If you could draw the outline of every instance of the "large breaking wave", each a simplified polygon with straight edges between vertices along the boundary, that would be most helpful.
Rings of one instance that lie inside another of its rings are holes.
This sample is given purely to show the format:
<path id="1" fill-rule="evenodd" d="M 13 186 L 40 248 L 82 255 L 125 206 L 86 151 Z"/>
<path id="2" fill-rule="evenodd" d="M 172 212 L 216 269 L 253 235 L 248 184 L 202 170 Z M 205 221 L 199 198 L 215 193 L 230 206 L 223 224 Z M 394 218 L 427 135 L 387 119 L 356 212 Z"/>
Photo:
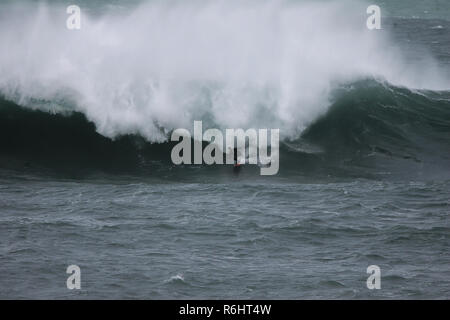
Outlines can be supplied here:
<path id="1" fill-rule="evenodd" d="M 280 128 L 284 137 L 296 138 L 309 124 L 326 111 L 330 104 L 330 93 L 337 85 L 368 77 L 383 79 L 392 84 L 416 88 L 441 89 L 449 88 L 448 81 L 441 78 L 432 60 L 426 57 L 413 68 L 403 62 L 401 51 L 392 44 L 385 32 L 372 32 L 366 29 L 366 7 L 361 2 L 347 1 L 307 2 L 269 1 L 247 1 L 153 1 L 119 14 L 111 12 L 94 16 L 82 10 L 82 29 L 77 31 L 67 30 L 65 20 L 68 16 L 64 7 L 41 4 L 3 6 L 0 15 L 0 93 L 6 98 L 24 106 L 57 112 L 78 110 L 94 123 L 99 133 L 110 138 L 125 134 L 140 134 L 151 142 L 165 141 L 170 130 L 181 127 L 191 127 L 194 120 L 202 120 L 212 127 L 227 128 Z"/>
<path id="2" fill-rule="evenodd" d="M 305 176 L 324 177 L 356 177 L 381 178 L 397 176 L 403 178 L 450 179 L 449 163 L 450 157 L 450 92 L 413 91 L 368 79 L 345 85 L 333 91 L 330 109 L 315 121 L 297 138 L 284 140 L 280 147 L 280 176 L 285 177 Z M 174 142 L 150 143 L 139 135 L 123 135 L 112 140 L 97 133 L 95 125 L 79 112 L 68 116 L 24 108 L 4 100 L 0 102 L 0 167 L 41 172 L 68 172 L 72 174 L 95 172 L 124 173 L 179 179 L 193 177 L 216 176 L 222 172 L 228 176 L 231 170 L 225 166 L 213 166 L 205 171 L 207 166 L 174 166 L 169 158 Z M 247 178 L 259 177 L 259 168 L 248 166 L 244 172 Z"/>
<path id="3" fill-rule="evenodd" d="M 54 168 L 60 165 L 114 169 L 170 168 L 170 143 L 165 143 L 174 128 L 191 128 L 194 120 L 203 120 L 204 128 L 279 128 L 283 140 L 280 172 L 325 172 L 329 166 L 331 173 L 350 165 L 352 169 L 372 167 L 374 159 L 387 165 L 381 169 L 390 172 L 393 158 L 398 168 L 406 162 L 420 169 L 427 163 L 441 169 L 447 168 L 449 137 L 449 81 L 431 57 L 425 54 L 412 64 L 386 30 L 373 32 L 366 29 L 366 5 L 360 1 L 197 1 L 154 1 L 124 10 L 90 13 L 82 8 L 82 29 L 77 31 L 67 30 L 65 6 L 43 4 L 3 4 L 0 11 L 0 96 L 1 126 L 2 166 L 8 166 L 10 161 L 21 167 L 44 163 Z"/>

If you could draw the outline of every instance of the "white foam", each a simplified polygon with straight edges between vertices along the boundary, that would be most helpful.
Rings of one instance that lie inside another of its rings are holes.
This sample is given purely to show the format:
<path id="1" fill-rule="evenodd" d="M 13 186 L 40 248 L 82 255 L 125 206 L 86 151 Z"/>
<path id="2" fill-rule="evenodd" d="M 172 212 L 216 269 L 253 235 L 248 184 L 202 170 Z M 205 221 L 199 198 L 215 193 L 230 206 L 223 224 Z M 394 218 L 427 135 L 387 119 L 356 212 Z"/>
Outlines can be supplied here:
<path id="1" fill-rule="evenodd" d="M 175 276 L 171 276 L 169 279 L 165 280 L 166 283 L 177 282 L 185 282 L 184 276 L 181 274 L 176 274 Z"/>
<path id="2" fill-rule="evenodd" d="M 366 6 L 360 2 L 344 1 L 312 2 L 260 1 L 243 0 L 199 1 L 152 1 L 121 15 L 110 13 L 93 17 L 82 11 L 82 29 L 78 31 L 66 30 L 66 8 L 46 5 L 3 6 L 0 15 L 0 93 L 23 105 L 60 110 L 66 108 L 82 112 L 94 123 L 101 134 L 110 137 L 128 133 L 140 133 L 150 141 L 162 141 L 167 138 L 166 133 L 175 128 L 190 128 L 194 120 L 202 120 L 207 125 L 224 128 L 280 128 L 282 136 L 296 137 L 312 120 L 327 110 L 329 93 L 336 84 L 369 76 L 382 78 L 394 84 L 417 88 L 442 89 L 446 86 L 436 70 L 406 67 L 399 51 L 386 36 L 386 31 L 369 31 L 366 27 Z M 35 103 L 41 99 L 46 103 Z"/>

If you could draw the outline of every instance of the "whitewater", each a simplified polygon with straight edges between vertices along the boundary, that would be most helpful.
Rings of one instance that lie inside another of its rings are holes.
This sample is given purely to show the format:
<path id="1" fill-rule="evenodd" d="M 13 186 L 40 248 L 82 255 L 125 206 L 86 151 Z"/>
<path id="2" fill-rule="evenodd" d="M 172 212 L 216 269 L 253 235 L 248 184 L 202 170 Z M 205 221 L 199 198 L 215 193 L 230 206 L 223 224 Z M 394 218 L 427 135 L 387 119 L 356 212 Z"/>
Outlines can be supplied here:
<path id="1" fill-rule="evenodd" d="M 0 12 L 0 93 L 4 98 L 26 107 L 57 113 L 80 112 L 93 122 L 100 134 L 112 138 L 126 134 L 139 134 L 151 142 L 165 142 L 171 129 L 191 127 L 194 120 L 201 120 L 211 128 L 280 128 L 282 138 L 296 139 L 312 122 L 325 113 L 331 104 L 330 94 L 341 85 L 368 78 L 414 89 L 444 90 L 450 88 L 448 79 L 430 55 L 423 55 L 420 61 L 412 66 L 405 63 L 405 55 L 386 32 L 366 29 L 366 3 L 359 1 L 296 2 L 282 1 L 200 1 L 148 2 L 125 9 L 93 13 L 82 9 L 82 30 L 67 30 L 66 25 L 66 6 L 41 3 L 5 3 Z"/>

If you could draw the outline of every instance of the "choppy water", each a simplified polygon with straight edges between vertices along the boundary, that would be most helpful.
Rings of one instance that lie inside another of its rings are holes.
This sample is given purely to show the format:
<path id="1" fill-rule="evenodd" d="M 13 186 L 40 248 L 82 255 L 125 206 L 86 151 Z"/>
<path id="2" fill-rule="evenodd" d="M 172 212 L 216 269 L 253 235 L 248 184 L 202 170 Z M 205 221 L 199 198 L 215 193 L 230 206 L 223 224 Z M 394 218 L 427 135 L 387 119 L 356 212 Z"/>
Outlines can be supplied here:
<path id="1" fill-rule="evenodd" d="M 228 184 L 127 182 L 127 179 L 115 181 L 51 181 L 21 176 L 11 179 L 2 177 L 1 264 L 1 295 L 5 298 L 295 298 L 449 298 L 449 232 L 448 215 L 450 187 L 449 182 L 384 182 L 359 179 L 351 182 L 308 184 L 281 183 L 269 184 L 234 182 Z M 65 289 L 65 268 L 73 263 L 79 265 L 82 271 L 82 291 L 75 293 Z M 380 266 L 382 273 L 382 290 L 375 292 L 366 289 L 366 267 L 374 264 Z"/>
<path id="2" fill-rule="evenodd" d="M 67 47 L 67 31 L 56 28 L 66 15 L 49 19 L 65 2 L 60 0 L 36 10 L 35 1 L 20 1 L 20 7 L 7 2 L 0 5 L 0 242 L 0 298 L 124 299 L 261 298 L 288 299 L 345 298 L 450 299 L 450 48 L 450 8 L 447 1 L 395 2 L 379 1 L 388 14 L 378 35 L 354 27 L 366 21 L 353 16 L 354 6 L 293 1 L 289 10 L 280 2 L 271 7 L 249 3 L 203 9 L 201 1 L 174 7 L 110 1 L 81 2 L 89 9 L 88 28 L 73 39 L 85 45 Z M 172 129 L 189 124 L 200 119 L 209 127 L 279 127 L 282 135 L 279 174 L 261 178 L 258 167 L 246 165 L 237 173 L 229 166 L 174 166 L 170 159 L 171 143 L 164 140 Z M 81 267 L 81 291 L 66 289 L 66 269 L 70 264 Z M 381 290 L 367 290 L 368 265 L 381 267 Z M 349 14 L 341 29 L 328 25 L 318 14 L 336 18 Z M 225 17 L 235 23 L 229 29 L 219 23 Z M 206 20 L 209 26 L 200 38 L 196 36 Z M 170 40 L 151 43 L 160 36 L 171 36 Z M 13 25 L 24 14 L 31 20 Z M 290 27 L 301 28 L 293 34 Z"/>

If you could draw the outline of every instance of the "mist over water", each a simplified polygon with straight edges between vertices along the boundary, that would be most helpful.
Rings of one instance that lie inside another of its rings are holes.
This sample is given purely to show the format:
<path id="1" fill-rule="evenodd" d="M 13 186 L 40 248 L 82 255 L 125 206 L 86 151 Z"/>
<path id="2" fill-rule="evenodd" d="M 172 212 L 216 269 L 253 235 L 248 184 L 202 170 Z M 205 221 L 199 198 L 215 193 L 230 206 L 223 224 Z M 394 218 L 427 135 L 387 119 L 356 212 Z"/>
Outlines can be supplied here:
<path id="1" fill-rule="evenodd" d="M 282 1 L 170 1 L 154 1 L 130 8 L 120 15 L 110 11 L 94 16 L 82 10 L 82 29 L 75 31 L 67 30 L 65 21 L 68 16 L 63 5 L 27 4 L 3 6 L 0 23 L 0 43 L 5 49 L 0 54 L 0 94 L 18 104 L 54 112 L 80 111 L 94 122 L 99 133 L 111 138 L 124 134 L 140 134 L 151 142 L 165 141 L 169 131 L 181 127 L 191 128 L 194 120 L 204 120 L 206 127 L 233 128 L 281 128 L 282 137 L 296 138 L 313 121 L 325 113 L 330 104 L 330 93 L 340 85 L 369 77 L 401 86 L 442 90 L 450 87 L 431 56 L 423 56 L 421 61 L 413 66 L 405 64 L 402 50 L 384 33 L 371 32 L 366 27 L 366 5 L 359 1 L 296 2 Z"/>

